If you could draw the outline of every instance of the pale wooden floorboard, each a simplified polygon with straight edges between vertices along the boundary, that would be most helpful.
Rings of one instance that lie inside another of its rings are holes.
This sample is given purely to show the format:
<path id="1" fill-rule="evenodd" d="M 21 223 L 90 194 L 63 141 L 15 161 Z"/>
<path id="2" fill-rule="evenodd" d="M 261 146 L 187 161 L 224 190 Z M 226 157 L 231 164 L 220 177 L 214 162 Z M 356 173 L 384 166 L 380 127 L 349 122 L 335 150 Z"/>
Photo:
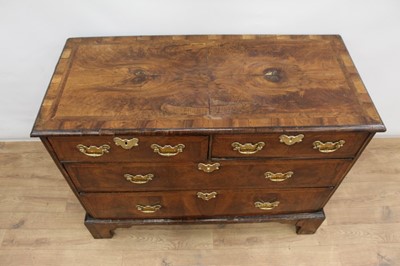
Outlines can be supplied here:
<path id="1" fill-rule="evenodd" d="M 315 235 L 296 235 L 293 226 L 273 223 L 256 224 L 203 225 L 141 226 L 117 230 L 113 239 L 94 240 L 83 225 L 84 211 L 40 142 L 0 142 L 0 265 L 171 265 L 318 265 L 361 265 L 372 265 L 387 266 L 400 265 L 400 139 L 374 139 L 325 208 L 327 218 Z"/>
<path id="2" fill-rule="evenodd" d="M 97 250 L 66 250 L 68 249 L 50 250 L 35 248 L 37 249 L 17 250 L 0 250 L 0 265 L 15 266 L 51 266 L 55 265 L 60 266 L 67 266 L 71 265 L 76 266 L 86 266 L 90 265 L 103 266 L 113 265 L 118 266 L 122 265 L 123 251 L 113 250 L 103 250 L 100 252 Z M 133 262 L 131 265 L 140 265 Z"/>
<path id="3" fill-rule="evenodd" d="M 1 243 L 2 243 L 6 230 L 2 229 L 0 229 L 0 239 Z"/>
<path id="4" fill-rule="evenodd" d="M 283 266 L 292 265 L 299 265 L 303 266 L 314 265 L 327 266 L 334 265 L 399 265 L 395 263 L 400 259 L 399 251 L 400 246 L 391 246 L 383 244 L 379 245 L 364 245 L 360 247 L 349 245 L 316 246 L 313 248 L 300 246 L 287 248 L 288 247 L 279 247 L 271 249 L 260 248 L 244 249 L 215 250 L 177 251 L 156 251 L 158 252 L 151 251 L 124 255 L 123 265 L 132 265 L 132 261 L 141 261 L 146 262 L 142 265 L 228 265 L 254 265 L 258 266 L 273 265 Z"/>
<path id="5" fill-rule="evenodd" d="M 324 222 L 329 225 L 352 224 L 381 224 L 382 226 L 386 223 L 400 223 L 400 206 L 392 207 L 394 206 L 381 206 L 372 208 L 367 205 L 362 207 L 352 207 L 351 210 L 344 208 L 337 208 L 334 204 L 330 204 L 325 208 L 325 212 L 329 214 L 329 218 Z"/>
<path id="6" fill-rule="evenodd" d="M 83 227 L 79 229 L 28 229 L 6 230 L 2 243 L 2 250 L 17 249 L 30 249 L 36 246 L 42 249 L 52 250 L 57 249 L 80 250 L 80 249 L 91 250 L 107 250 L 112 249 L 119 250 L 123 250 L 127 252 L 137 252 L 143 250 L 152 250 L 156 248 L 158 250 L 183 250 L 206 249 L 211 249 L 213 245 L 212 230 L 190 230 L 186 229 L 180 230 L 169 230 L 168 228 L 155 230 L 148 229 L 146 230 L 141 229 L 128 231 L 123 234 L 122 233 L 111 239 L 103 241 L 93 241 Z"/>

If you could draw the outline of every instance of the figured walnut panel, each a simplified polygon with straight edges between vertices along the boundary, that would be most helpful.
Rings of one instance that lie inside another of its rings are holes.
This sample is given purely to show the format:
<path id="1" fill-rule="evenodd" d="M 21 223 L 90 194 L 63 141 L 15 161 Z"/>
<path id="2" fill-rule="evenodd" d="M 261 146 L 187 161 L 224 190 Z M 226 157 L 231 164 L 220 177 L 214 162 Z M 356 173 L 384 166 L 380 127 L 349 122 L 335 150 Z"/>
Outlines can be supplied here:
<path id="1" fill-rule="evenodd" d="M 278 141 L 281 134 L 237 134 L 215 135 L 213 139 L 212 150 L 212 157 L 235 157 L 248 158 L 265 157 L 274 158 L 278 157 L 285 158 L 302 158 L 306 157 L 311 158 L 351 158 L 355 156 L 367 138 L 369 133 L 363 132 L 323 132 L 319 133 L 311 132 L 298 132 L 292 135 L 296 135 L 300 133 L 304 134 L 304 138 L 301 142 L 289 146 Z M 253 154 L 242 154 L 232 148 L 232 142 L 247 143 L 265 142 L 265 146 L 260 150 Z M 330 153 L 321 153 L 318 149 L 314 149 L 313 143 L 316 141 L 329 142 L 335 142 L 345 140 L 344 146 L 335 151 Z"/>
<path id="2" fill-rule="evenodd" d="M 163 162 L 203 160 L 207 159 L 208 140 L 208 136 L 178 136 L 174 137 L 136 136 L 139 140 L 138 145 L 129 149 L 124 149 L 116 145 L 112 136 L 84 136 L 80 137 L 70 136 L 68 137 L 51 137 L 49 140 L 60 161 L 95 162 Z M 174 156 L 168 157 L 161 156 L 151 148 L 152 144 L 177 146 L 176 145 L 180 144 L 186 145 L 183 151 Z M 98 157 L 91 157 L 84 154 L 76 147 L 81 144 L 87 146 L 94 146 L 98 147 L 105 145 L 109 145 L 108 153 Z"/>
<path id="3" fill-rule="evenodd" d="M 197 130 L 230 128 L 269 131 L 276 127 L 351 127 L 356 129 L 383 130 L 383 125 L 339 36 L 162 36 L 158 37 L 135 37 L 70 39 L 67 43 L 49 88 L 32 135 L 49 133 L 65 133 L 74 134 L 74 129 L 78 128 L 92 134 L 105 134 L 121 129 L 134 131 L 145 130 L 177 131 L 187 129 Z"/>
<path id="4" fill-rule="evenodd" d="M 85 192 L 103 192 L 154 191 L 186 190 L 197 189 L 211 189 L 262 188 L 320 187 L 336 186 L 342 178 L 344 173 L 350 164 L 352 160 L 272 160 L 260 161 L 256 164 L 252 161 L 243 161 L 235 160 L 219 161 L 220 169 L 208 174 L 198 170 L 198 163 L 192 163 L 104 163 L 100 164 L 94 163 L 78 163 L 64 164 L 78 190 Z M 274 182 L 264 177 L 266 172 L 285 173 L 289 171 L 293 172 L 293 176 L 284 181 Z M 133 175 L 142 175 L 153 174 L 152 180 L 142 184 L 131 183 L 123 176 L 127 173 Z"/>
<path id="5" fill-rule="evenodd" d="M 249 215 L 272 214 L 308 212 L 319 211 L 333 189 L 327 188 L 309 188 L 307 189 L 269 190 L 256 189 L 254 190 L 214 190 L 217 194 L 215 198 L 209 200 L 205 200 L 198 198 L 196 190 L 192 191 L 183 191 L 179 193 L 173 192 L 148 192 L 126 193 L 83 193 L 80 197 L 89 213 L 92 217 L 105 219 L 140 218 L 206 217 L 216 215 Z M 271 202 L 278 201 L 281 203 L 275 208 L 268 211 L 258 209 L 253 204 L 258 201 Z M 153 213 L 144 213 L 137 210 L 135 205 L 161 205 L 160 209 Z"/>

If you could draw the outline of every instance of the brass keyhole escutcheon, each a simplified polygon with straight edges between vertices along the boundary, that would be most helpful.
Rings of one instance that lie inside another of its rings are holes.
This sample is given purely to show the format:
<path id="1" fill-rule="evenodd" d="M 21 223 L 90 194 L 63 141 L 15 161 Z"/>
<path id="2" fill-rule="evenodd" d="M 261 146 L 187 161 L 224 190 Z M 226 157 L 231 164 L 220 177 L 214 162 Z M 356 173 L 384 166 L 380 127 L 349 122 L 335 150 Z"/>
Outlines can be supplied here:
<path id="1" fill-rule="evenodd" d="M 289 146 L 294 145 L 294 144 L 302 142 L 304 135 L 302 134 L 300 134 L 295 136 L 281 135 L 279 138 L 281 143 L 283 143 Z"/>
<path id="2" fill-rule="evenodd" d="M 211 173 L 217 170 L 219 170 L 220 164 L 220 163 L 209 164 L 199 163 L 198 166 L 198 170 L 200 170 L 206 173 Z"/>
<path id="3" fill-rule="evenodd" d="M 119 146 L 123 148 L 124 149 L 132 149 L 130 148 L 134 147 L 138 146 L 139 139 L 135 138 L 129 139 L 122 139 L 118 137 L 116 137 L 113 139 L 116 146 Z"/>
<path id="4" fill-rule="evenodd" d="M 211 199 L 216 198 L 217 194 L 218 193 L 214 191 L 212 192 L 208 192 L 210 193 L 204 192 L 199 192 L 197 193 L 197 197 L 206 201 L 210 200 Z"/>

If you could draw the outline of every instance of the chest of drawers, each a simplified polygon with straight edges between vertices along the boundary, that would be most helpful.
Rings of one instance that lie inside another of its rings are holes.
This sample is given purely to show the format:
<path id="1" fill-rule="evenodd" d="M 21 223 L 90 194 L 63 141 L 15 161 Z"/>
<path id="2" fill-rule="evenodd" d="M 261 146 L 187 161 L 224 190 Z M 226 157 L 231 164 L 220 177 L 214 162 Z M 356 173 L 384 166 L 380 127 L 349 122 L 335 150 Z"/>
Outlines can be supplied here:
<path id="1" fill-rule="evenodd" d="M 374 134 L 386 130 L 356 70 L 340 36 L 267 36 L 261 35 L 211 36 L 153 36 L 131 37 L 75 38 L 68 40 L 61 55 L 30 136 L 40 138 L 86 211 L 85 224 L 95 238 L 110 238 L 116 228 L 145 224 L 252 222 L 276 221 L 295 224 L 298 233 L 314 233 L 325 218 L 323 208 Z"/>

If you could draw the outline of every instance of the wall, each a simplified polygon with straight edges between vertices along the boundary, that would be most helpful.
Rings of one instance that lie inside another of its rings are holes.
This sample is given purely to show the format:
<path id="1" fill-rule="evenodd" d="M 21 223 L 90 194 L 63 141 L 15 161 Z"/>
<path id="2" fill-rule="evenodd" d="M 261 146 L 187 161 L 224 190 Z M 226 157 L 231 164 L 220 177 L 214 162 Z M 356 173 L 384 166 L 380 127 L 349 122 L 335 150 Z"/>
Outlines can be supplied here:
<path id="1" fill-rule="evenodd" d="M 386 136 L 400 136 L 399 107 L 400 94 L 397 81 L 400 76 L 400 33 L 400 1 L 336 0 L 327 1 L 315 0 L 290 1 L 286 0 L 277 1 L 255 0 L 242 1 L 234 0 L 213 0 L 191 1 L 187 0 L 151 1 L 124 1 L 120 0 L 106 1 L 74 0 L 64 1 L 44 0 L 30 1 L 0 1 L 0 140 L 17 139 L 28 139 L 31 128 L 64 42 L 69 37 L 87 36 L 189 34 L 329 34 L 336 33 L 341 34 L 366 85 L 388 129 Z"/>

